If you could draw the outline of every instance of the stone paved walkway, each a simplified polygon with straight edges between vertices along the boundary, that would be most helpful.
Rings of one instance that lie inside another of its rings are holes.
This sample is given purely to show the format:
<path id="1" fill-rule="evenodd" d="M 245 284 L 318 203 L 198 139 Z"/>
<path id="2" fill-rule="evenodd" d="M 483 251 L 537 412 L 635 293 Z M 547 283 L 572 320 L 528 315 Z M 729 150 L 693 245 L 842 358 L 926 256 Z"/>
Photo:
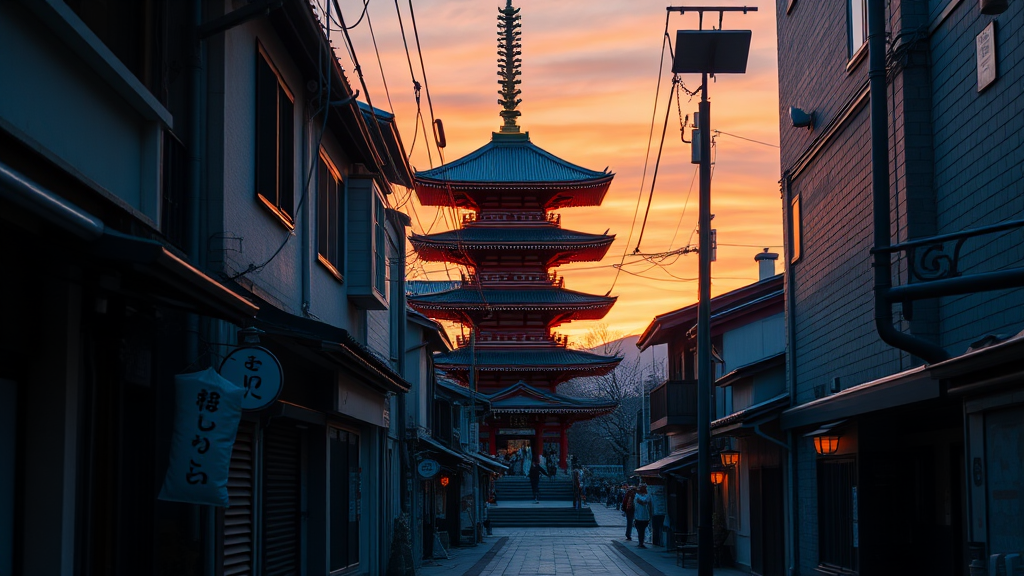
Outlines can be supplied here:
<path id="1" fill-rule="evenodd" d="M 416 572 L 420 576 L 696 576 L 696 570 L 691 562 L 686 569 L 676 566 L 675 554 L 654 545 L 642 550 L 636 547 L 636 537 L 631 541 L 624 541 L 625 518 L 613 508 L 597 505 L 593 509 L 599 528 L 495 528 L 492 535 L 485 538 L 485 542 L 472 547 L 451 549 L 449 559 L 426 561 Z M 534 504 L 530 502 L 504 502 L 501 506 L 564 506 L 572 504 L 560 502 Z M 745 576 L 747 572 L 726 568 L 715 568 L 714 573 L 719 576 Z"/>

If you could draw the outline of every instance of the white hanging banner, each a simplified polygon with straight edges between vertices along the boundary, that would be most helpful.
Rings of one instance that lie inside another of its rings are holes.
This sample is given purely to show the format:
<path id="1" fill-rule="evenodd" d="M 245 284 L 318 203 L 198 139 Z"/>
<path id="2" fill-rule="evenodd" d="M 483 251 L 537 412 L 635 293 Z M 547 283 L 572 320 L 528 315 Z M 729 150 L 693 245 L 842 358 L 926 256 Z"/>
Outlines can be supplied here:
<path id="1" fill-rule="evenodd" d="M 168 469 L 158 498 L 166 500 L 227 507 L 229 502 L 227 488 L 230 458 L 240 419 L 244 389 L 221 377 L 212 367 L 205 371 L 175 376 L 176 409 Z"/>
<path id="2" fill-rule="evenodd" d="M 242 410 L 260 410 L 274 403 L 280 395 L 283 384 L 283 373 L 280 363 L 271 352 L 261 347 L 242 347 L 234 350 L 225 358 L 220 369 L 220 375 L 244 390 Z"/>

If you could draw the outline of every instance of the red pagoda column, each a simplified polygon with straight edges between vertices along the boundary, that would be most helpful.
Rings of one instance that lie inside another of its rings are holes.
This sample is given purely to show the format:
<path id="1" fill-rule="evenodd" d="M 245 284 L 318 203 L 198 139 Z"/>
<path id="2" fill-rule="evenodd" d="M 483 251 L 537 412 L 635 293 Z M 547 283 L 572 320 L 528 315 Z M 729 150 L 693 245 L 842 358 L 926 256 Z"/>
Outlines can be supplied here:
<path id="1" fill-rule="evenodd" d="M 563 421 L 560 426 L 560 443 L 559 466 L 562 470 L 566 470 L 568 465 L 567 461 L 568 447 L 567 424 Z"/>
<path id="2" fill-rule="evenodd" d="M 496 433 L 497 431 L 495 426 L 489 426 L 485 428 L 488 433 L 488 449 L 489 455 L 493 457 L 497 455 L 496 438 Z"/>

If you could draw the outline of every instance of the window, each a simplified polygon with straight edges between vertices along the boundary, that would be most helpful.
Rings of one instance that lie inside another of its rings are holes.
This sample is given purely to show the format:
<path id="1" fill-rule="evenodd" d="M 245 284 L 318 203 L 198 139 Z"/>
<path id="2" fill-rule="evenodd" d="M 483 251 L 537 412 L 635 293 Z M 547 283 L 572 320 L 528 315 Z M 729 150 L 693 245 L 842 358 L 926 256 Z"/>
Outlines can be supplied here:
<path id="1" fill-rule="evenodd" d="M 289 227 L 293 227 L 294 197 L 293 167 L 294 155 L 294 137 L 293 98 L 263 49 L 259 47 L 257 61 L 256 115 L 256 196 Z"/>
<path id="2" fill-rule="evenodd" d="M 802 226 L 800 202 L 800 198 L 798 194 L 791 201 L 790 221 L 791 235 L 791 263 L 797 262 L 802 254 Z"/>
<path id="3" fill-rule="evenodd" d="M 819 563 L 853 571 L 858 569 L 857 549 L 859 545 L 857 514 L 857 495 L 856 462 L 852 458 L 839 460 L 819 460 L 818 465 L 818 519 L 819 541 Z"/>
<path id="4" fill-rule="evenodd" d="M 383 203 L 379 197 L 375 197 L 373 205 L 374 255 L 374 275 L 373 284 L 375 289 L 387 300 L 388 296 L 387 285 L 387 243 L 385 221 L 385 211 Z"/>
<path id="5" fill-rule="evenodd" d="M 359 564 L 359 524 L 361 513 L 361 487 L 359 457 L 359 434 L 330 427 L 329 432 L 329 557 L 330 571 L 340 570 Z"/>
<path id="6" fill-rule="evenodd" d="M 340 203 L 342 197 L 340 173 L 322 150 L 319 161 L 318 180 L 318 249 L 319 261 L 325 265 L 338 279 L 342 279 L 343 263 L 343 236 L 341 228 L 343 214 Z"/>
<path id="7" fill-rule="evenodd" d="M 86 0 L 65 0 L 65 3 L 134 76 L 163 104 L 167 104 L 167 78 L 159 72 L 168 47 L 165 38 L 166 30 L 171 29 L 167 20 L 178 16 L 161 3 L 151 0 L 111 0 L 102 2 Z M 170 58 L 178 55 L 166 55 Z"/>
<path id="8" fill-rule="evenodd" d="M 865 43 L 867 38 L 867 19 L 866 0 L 848 0 L 848 5 L 849 57 L 852 61 L 858 52 Z"/>

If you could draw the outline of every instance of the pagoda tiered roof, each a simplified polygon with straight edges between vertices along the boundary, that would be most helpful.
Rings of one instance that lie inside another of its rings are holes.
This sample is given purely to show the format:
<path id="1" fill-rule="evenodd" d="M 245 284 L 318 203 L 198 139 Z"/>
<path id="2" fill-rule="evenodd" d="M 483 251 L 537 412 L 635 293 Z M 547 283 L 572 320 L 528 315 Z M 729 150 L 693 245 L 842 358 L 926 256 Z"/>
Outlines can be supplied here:
<path id="1" fill-rule="evenodd" d="M 409 305 L 434 319 L 460 320 L 464 317 L 460 312 L 475 311 L 499 312 L 504 311 L 522 312 L 529 311 L 541 311 L 571 314 L 575 320 L 603 319 L 618 297 L 597 296 L 553 286 L 544 286 L 526 289 L 498 289 L 464 285 L 458 289 L 409 297 Z"/>
<path id="2" fill-rule="evenodd" d="M 597 172 L 566 161 L 537 146 L 530 141 L 528 134 L 505 134 L 495 133 L 490 142 L 468 155 L 443 166 L 423 171 L 416 172 L 416 191 L 421 203 L 430 206 L 449 206 L 453 204 L 461 208 L 478 209 L 486 205 L 510 207 L 515 206 L 533 206 L 547 210 L 565 207 L 600 205 L 614 175 L 608 172 Z M 529 192 L 529 199 L 519 192 Z M 514 201 L 515 196 L 524 196 Z"/>
<path id="3" fill-rule="evenodd" d="M 588 418 L 608 413 L 616 409 L 617 404 L 606 400 L 572 397 L 536 388 L 521 381 L 489 396 L 491 412 L 495 414 L 577 414 L 584 415 Z"/>
<path id="4" fill-rule="evenodd" d="M 428 261 L 450 261 L 468 264 L 464 253 L 468 251 L 530 251 L 550 253 L 554 259 L 547 265 L 554 266 L 571 262 L 587 262 L 598 261 L 604 256 L 614 240 L 616 235 L 594 234 L 567 230 L 550 225 L 510 227 L 480 225 L 428 235 L 411 235 L 410 240 L 421 259 Z"/>
<path id="5" fill-rule="evenodd" d="M 618 356 L 606 356 L 580 350 L 551 345 L 542 347 L 489 347 L 477 346 L 475 352 L 475 368 L 481 372 L 562 372 L 573 373 L 570 377 L 608 374 L 623 358 Z M 472 360 L 469 347 L 463 347 L 447 352 L 435 353 L 434 358 L 435 366 L 448 372 L 468 371 Z"/>

